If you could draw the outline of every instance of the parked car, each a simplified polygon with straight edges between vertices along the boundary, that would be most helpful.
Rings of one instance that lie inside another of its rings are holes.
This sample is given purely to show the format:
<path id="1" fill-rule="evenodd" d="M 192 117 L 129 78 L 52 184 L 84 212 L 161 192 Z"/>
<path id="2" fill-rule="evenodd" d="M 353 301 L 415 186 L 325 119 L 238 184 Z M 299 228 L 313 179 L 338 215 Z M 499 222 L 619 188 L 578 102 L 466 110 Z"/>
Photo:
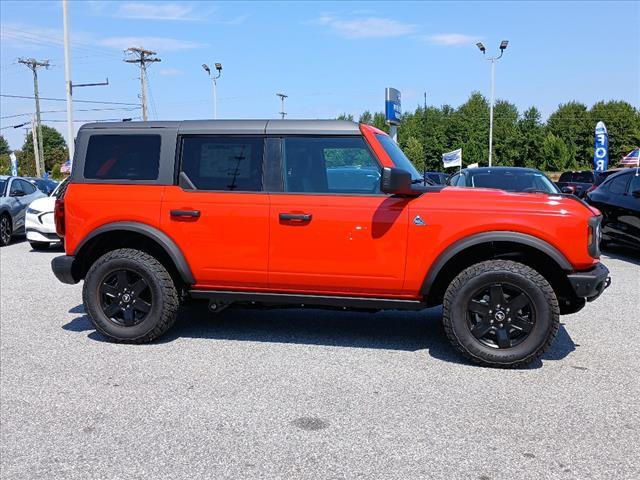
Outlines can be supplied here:
<path id="1" fill-rule="evenodd" d="M 466 168 L 457 173 L 453 174 L 447 183 L 452 186 L 474 187 L 485 188 L 494 188 L 512 192 L 540 192 L 553 194 L 557 194 L 561 193 L 559 188 L 542 172 L 538 170 L 530 168 L 512 167 L 496 167 L 488 167 Z"/>
<path id="2" fill-rule="evenodd" d="M 562 173 L 556 185 L 564 192 L 574 194 L 580 198 L 584 198 L 588 192 L 592 191 L 599 185 L 609 176 L 618 172 L 620 169 L 613 169 L 602 172 L 589 170 L 585 171 L 571 171 Z"/>
<path id="3" fill-rule="evenodd" d="M 444 330 L 456 349 L 473 361 L 487 366 L 510 367 L 525 365 L 540 357 L 551 344 L 559 328 L 559 315 L 578 311 L 601 294 L 609 283 L 607 268 L 598 260 L 600 213 L 573 197 L 558 196 L 553 202 L 540 195 L 422 185 L 423 178 L 392 139 L 372 126 L 337 120 L 202 121 L 84 124 L 78 133 L 73 173 L 64 193 L 56 199 L 55 220 L 58 234 L 64 237 L 66 255 L 53 258 L 52 269 L 58 279 L 68 284 L 84 280 L 83 304 L 95 328 L 111 342 L 148 343 L 165 333 L 175 322 L 181 297 L 207 299 L 211 311 L 219 312 L 231 305 L 316 307 L 378 311 L 392 309 L 418 310 L 442 303 Z M 335 183 L 335 167 L 351 172 Z M 376 171 L 380 182 L 372 186 L 369 175 Z"/>
<path id="4" fill-rule="evenodd" d="M 58 185 L 58 182 L 49 179 L 34 177 L 24 177 L 38 188 L 39 190 L 49 196 L 55 189 Z"/>
<path id="5" fill-rule="evenodd" d="M 441 172 L 426 172 L 425 171 L 424 176 L 434 184 L 437 185 L 446 185 L 449 177 L 449 174 Z"/>
<path id="6" fill-rule="evenodd" d="M 28 206 L 32 201 L 38 198 L 45 197 L 34 185 L 24 178 L 9 176 L 0 176 L 0 246 L 7 246 L 13 236 L 24 234 L 25 228 L 25 213 Z"/>
<path id="7" fill-rule="evenodd" d="M 55 231 L 54 212 L 56 195 L 67 185 L 69 179 L 65 179 L 63 182 L 59 183 L 55 189 L 49 196 L 34 200 L 28 207 L 26 212 L 25 221 L 26 236 L 31 246 L 35 250 L 45 250 L 49 248 L 52 243 L 56 243 L 62 241 Z"/>
<path id="8" fill-rule="evenodd" d="M 602 244 L 613 242 L 635 248 L 640 248 L 640 176 L 637 168 L 631 168 L 621 170 L 610 176 L 596 189 L 587 194 L 586 201 L 600 210 L 604 216 L 602 224 Z"/>

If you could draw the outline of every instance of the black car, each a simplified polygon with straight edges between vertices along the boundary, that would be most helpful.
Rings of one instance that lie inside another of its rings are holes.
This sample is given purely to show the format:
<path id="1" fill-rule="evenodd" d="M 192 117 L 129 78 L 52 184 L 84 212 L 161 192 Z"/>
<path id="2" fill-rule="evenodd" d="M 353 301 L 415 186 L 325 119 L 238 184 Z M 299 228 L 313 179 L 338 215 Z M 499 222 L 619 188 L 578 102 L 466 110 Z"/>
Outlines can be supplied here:
<path id="1" fill-rule="evenodd" d="M 449 179 L 447 183 L 452 186 L 456 186 L 500 189 L 513 192 L 540 192 L 553 194 L 557 194 L 561 193 L 559 188 L 542 172 L 538 170 L 530 168 L 512 167 L 478 167 L 476 168 L 466 168 L 457 173 L 453 174 Z"/>
<path id="2" fill-rule="evenodd" d="M 449 177 L 449 174 L 441 172 L 424 172 L 424 176 L 434 184 L 437 185 L 446 185 L 447 181 Z"/>
<path id="3" fill-rule="evenodd" d="M 562 173 L 556 185 L 565 193 L 572 193 L 580 198 L 584 198 L 588 192 L 593 190 L 605 181 L 607 177 L 618 172 L 620 169 L 613 169 L 602 172 L 589 170 L 581 171 L 570 171 Z"/>
<path id="4" fill-rule="evenodd" d="M 640 173 L 637 167 L 620 171 L 606 179 L 599 187 L 587 194 L 586 201 L 600 210 L 603 214 L 602 231 L 603 243 L 612 242 L 636 248 L 640 247 Z"/>
<path id="5" fill-rule="evenodd" d="M 54 191 L 58 184 L 58 182 L 43 178 L 33 177 L 24 177 L 39 189 L 39 190 L 47 195 L 49 195 Z"/>

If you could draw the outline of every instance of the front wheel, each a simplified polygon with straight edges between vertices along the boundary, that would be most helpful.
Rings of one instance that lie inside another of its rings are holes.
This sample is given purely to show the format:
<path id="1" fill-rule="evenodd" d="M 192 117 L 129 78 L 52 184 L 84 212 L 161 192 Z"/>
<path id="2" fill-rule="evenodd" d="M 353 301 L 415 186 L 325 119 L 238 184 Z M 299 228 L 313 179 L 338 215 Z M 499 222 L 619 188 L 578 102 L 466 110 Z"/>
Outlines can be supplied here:
<path id="1" fill-rule="evenodd" d="M 6 246 L 10 243 L 12 234 L 12 226 L 10 217 L 6 214 L 0 215 L 0 246 Z"/>
<path id="2" fill-rule="evenodd" d="M 518 262 L 503 260 L 492 260 L 473 265 L 464 270 L 452 281 L 445 294 L 443 305 L 443 320 L 445 331 L 450 341 L 464 356 L 481 365 L 493 367 L 522 367 L 541 357 L 552 343 L 559 329 L 559 305 L 553 289 L 545 278 L 532 268 Z"/>
<path id="3" fill-rule="evenodd" d="M 163 265 L 155 258 L 144 252 L 132 249 L 119 249 L 107 253 L 98 259 L 92 266 L 86 276 L 83 289 L 83 299 L 85 310 L 89 315 L 96 330 L 112 341 L 124 343 L 147 343 L 164 334 L 175 322 L 179 303 L 178 294 L 172 278 Z"/>

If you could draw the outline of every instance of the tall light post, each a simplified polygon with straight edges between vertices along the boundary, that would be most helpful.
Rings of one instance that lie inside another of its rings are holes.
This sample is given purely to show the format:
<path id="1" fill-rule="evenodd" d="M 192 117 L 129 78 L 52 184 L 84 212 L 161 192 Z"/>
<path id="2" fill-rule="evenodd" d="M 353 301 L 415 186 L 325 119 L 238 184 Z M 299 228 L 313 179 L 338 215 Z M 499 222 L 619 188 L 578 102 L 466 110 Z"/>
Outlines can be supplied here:
<path id="1" fill-rule="evenodd" d="M 486 59 L 491 62 L 491 89 L 490 112 L 489 148 L 489 167 L 492 167 L 492 145 L 493 123 L 493 114 L 495 99 L 495 62 L 503 56 L 504 51 L 508 45 L 508 40 L 503 40 L 499 47 L 501 53 L 497 56 L 487 57 Z M 481 42 L 477 42 L 477 46 L 484 55 L 486 52 L 486 48 Z"/>
<path id="2" fill-rule="evenodd" d="M 213 100 L 214 112 L 214 119 L 217 119 L 217 92 L 216 90 L 217 84 L 216 80 L 221 77 L 222 67 L 221 63 L 215 63 L 214 65 L 217 72 L 217 76 L 212 75 L 210 67 L 206 64 L 202 64 L 203 69 L 207 72 L 212 81 Z"/>
<path id="3" fill-rule="evenodd" d="M 282 119 L 284 119 L 287 114 L 285 110 L 285 99 L 289 96 L 283 93 L 276 93 L 276 96 L 280 97 L 281 101 L 281 111 L 279 112 L 281 116 Z"/>

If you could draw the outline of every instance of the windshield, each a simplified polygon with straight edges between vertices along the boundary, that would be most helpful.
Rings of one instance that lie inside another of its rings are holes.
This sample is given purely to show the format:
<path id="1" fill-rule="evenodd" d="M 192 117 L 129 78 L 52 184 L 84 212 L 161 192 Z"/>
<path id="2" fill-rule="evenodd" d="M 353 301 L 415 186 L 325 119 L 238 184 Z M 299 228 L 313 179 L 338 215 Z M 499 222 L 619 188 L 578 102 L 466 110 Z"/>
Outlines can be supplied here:
<path id="1" fill-rule="evenodd" d="M 7 180 L 3 179 L 0 179 L 0 197 L 4 196 L 6 184 L 7 184 Z"/>
<path id="2" fill-rule="evenodd" d="M 405 155 L 395 142 L 389 136 L 382 134 L 376 134 L 376 137 L 397 168 L 403 169 L 411 173 L 412 180 L 422 181 L 423 177 L 417 170 L 411 162 Z"/>
<path id="3" fill-rule="evenodd" d="M 540 172 L 483 172 L 471 174 L 471 186 L 483 188 L 494 188 L 514 192 L 528 192 L 541 191 L 551 193 L 560 193 L 558 187 Z"/>
<path id="4" fill-rule="evenodd" d="M 594 183 L 594 176 L 592 172 L 588 171 L 584 171 L 580 172 L 566 172 L 561 175 L 559 181 L 562 182 L 585 183 Z"/>

